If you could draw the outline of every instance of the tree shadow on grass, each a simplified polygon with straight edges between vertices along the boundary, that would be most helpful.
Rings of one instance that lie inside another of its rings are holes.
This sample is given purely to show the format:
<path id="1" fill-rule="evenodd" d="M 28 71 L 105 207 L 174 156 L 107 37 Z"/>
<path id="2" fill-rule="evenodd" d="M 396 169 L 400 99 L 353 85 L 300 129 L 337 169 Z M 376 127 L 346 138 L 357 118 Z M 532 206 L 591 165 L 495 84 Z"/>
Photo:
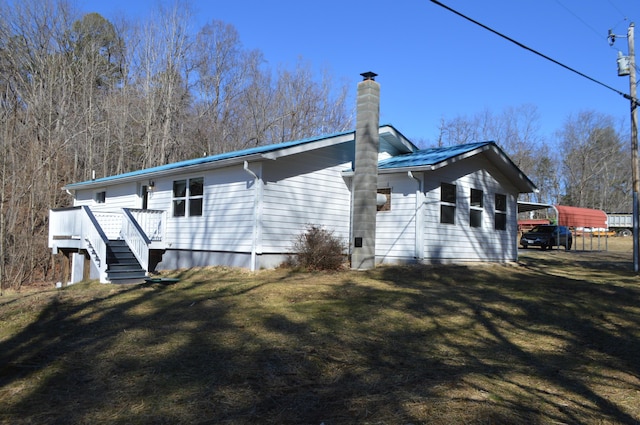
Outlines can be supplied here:
<path id="1" fill-rule="evenodd" d="M 637 395 L 639 369 L 634 357 L 640 348 L 637 338 L 639 292 L 633 287 L 574 280 L 515 267 L 498 269 L 451 266 L 432 267 L 383 267 L 367 273 L 321 274 L 282 274 L 264 281 L 240 272 L 214 270 L 204 275 L 185 270 L 175 286 L 143 285 L 107 290 L 102 287 L 88 298 L 60 292 L 42 309 L 39 318 L 11 338 L 0 341 L 0 423 L 260 423 L 315 424 L 387 423 L 474 424 L 497 423 L 525 424 L 568 423 L 637 423 L 639 418 L 617 399 L 608 398 L 602 387 L 617 386 L 617 390 Z"/>
<path id="2" fill-rule="evenodd" d="M 604 420 L 614 423 L 634 424 L 640 421 L 637 409 L 633 415 L 628 412 L 628 406 L 620 406 L 607 397 L 606 385 L 609 392 L 624 391 L 631 395 L 640 390 L 640 369 L 635 359 L 640 346 L 637 331 L 640 320 L 638 305 L 640 290 L 634 287 L 606 284 L 560 277 L 554 274 L 520 272 L 515 267 L 508 278 L 496 278 L 493 272 L 483 268 L 451 267 L 418 268 L 408 277 L 391 268 L 383 274 L 394 285 L 426 289 L 407 308 L 446 323 L 451 323 L 442 307 L 444 303 L 468 316 L 469 321 L 478 328 L 477 335 L 483 338 L 481 342 L 463 338 L 454 340 L 457 328 L 444 327 L 434 339 L 449 341 L 448 345 L 463 354 L 465 366 L 459 373 L 464 376 L 478 374 L 487 385 L 483 390 L 490 394 L 492 385 L 508 383 L 513 393 L 503 392 L 492 402 L 496 406 L 503 406 L 514 412 L 530 413 L 534 410 L 541 423 L 551 423 L 557 421 L 575 423 Z M 513 379 L 513 375 L 530 376 L 532 380 Z M 549 397 L 548 388 L 553 388 L 555 396 Z M 427 288 L 423 287 L 425 280 L 432 282 Z M 627 274 L 621 271 L 621 277 L 626 278 Z"/>

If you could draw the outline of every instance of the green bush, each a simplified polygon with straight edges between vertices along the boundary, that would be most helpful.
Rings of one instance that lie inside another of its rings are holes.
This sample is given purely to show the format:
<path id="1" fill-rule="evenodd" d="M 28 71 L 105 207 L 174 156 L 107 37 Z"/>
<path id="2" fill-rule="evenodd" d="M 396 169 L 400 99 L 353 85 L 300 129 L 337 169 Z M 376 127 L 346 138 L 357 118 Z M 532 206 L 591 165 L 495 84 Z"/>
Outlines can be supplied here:
<path id="1" fill-rule="evenodd" d="M 310 270 L 338 270 L 342 268 L 345 260 L 344 252 L 345 247 L 341 240 L 333 235 L 333 232 L 325 229 L 317 225 L 307 225 L 306 230 L 297 236 L 294 242 L 293 249 L 294 254 L 289 259 L 288 265 L 304 268 Z"/>

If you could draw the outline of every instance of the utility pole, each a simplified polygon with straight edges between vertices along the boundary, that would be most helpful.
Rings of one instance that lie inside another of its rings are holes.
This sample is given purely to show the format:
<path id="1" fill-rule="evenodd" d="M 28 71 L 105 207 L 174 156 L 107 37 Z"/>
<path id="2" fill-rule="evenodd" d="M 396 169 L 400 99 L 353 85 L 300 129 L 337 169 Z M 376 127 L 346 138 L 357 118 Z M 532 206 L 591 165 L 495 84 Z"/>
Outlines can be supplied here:
<path id="1" fill-rule="evenodd" d="M 640 214 L 639 195 L 640 189 L 638 156 L 637 113 L 636 80 L 634 34 L 634 23 L 630 23 L 627 33 L 628 48 L 629 52 L 627 57 L 623 56 L 621 52 L 618 52 L 618 76 L 629 76 L 630 92 L 629 96 L 624 96 L 630 100 L 631 126 L 632 180 L 633 200 L 633 254 L 634 272 L 638 273 L 640 269 L 640 234 L 639 230 L 640 224 Z M 609 29 L 609 43 L 612 47 L 617 37 Z"/>
<path id="2" fill-rule="evenodd" d="M 637 114 L 635 57 L 634 44 L 634 23 L 630 23 L 627 34 L 629 54 L 629 70 L 630 92 L 631 131 L 632 161 L 633 197 L 633 243 L 634 265 L 634 272 L 638 272 L 640 267 L 639 246 L 639 216 L 640 212 L 638 195 L 640 191 L 640 186 L 638 172 L 638 150 L 637 127 Z"/>

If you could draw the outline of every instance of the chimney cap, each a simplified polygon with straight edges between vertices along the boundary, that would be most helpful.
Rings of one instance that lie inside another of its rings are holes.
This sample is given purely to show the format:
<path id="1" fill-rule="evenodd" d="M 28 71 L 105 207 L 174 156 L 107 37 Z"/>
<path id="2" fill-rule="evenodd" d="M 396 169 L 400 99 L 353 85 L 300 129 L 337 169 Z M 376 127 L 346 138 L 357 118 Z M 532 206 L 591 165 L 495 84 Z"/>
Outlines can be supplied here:
<path id="1" fill-rule="evenodd" d="M 363 77 L 363 81 L 370 80 L 375 81 L 375 77 L 379 74 L 377 74 L 373 72 L 369 71 L 370 72 L 366 72 L 359 74 Z"/>

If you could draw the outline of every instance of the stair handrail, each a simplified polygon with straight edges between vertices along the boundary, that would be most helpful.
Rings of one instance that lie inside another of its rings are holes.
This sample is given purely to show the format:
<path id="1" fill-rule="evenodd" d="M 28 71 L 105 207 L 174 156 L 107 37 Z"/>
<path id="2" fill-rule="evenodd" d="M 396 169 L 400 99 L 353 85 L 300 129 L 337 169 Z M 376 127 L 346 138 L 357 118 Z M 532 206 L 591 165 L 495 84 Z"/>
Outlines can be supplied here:
<path id="1" fill-rule="evenodd" d="M 107 249 L 108 239 L 98 221 L 91 210 L 88 206 L 81 206 L 84 213 L 83 218 L 84 238 L 92 260 L 98 269 L 101 283 L 106 283 L 108 282 L 106 270 L 107 270 Z"/>
<path id="2" fill-rule="evenodd" d="M 122 223 L 121 236 L 125 241 L 144 270 L 148 273 L 149 265 L 149 245 L 152 242 L 128 208 L 123 208 L 123 219 Z"/>

